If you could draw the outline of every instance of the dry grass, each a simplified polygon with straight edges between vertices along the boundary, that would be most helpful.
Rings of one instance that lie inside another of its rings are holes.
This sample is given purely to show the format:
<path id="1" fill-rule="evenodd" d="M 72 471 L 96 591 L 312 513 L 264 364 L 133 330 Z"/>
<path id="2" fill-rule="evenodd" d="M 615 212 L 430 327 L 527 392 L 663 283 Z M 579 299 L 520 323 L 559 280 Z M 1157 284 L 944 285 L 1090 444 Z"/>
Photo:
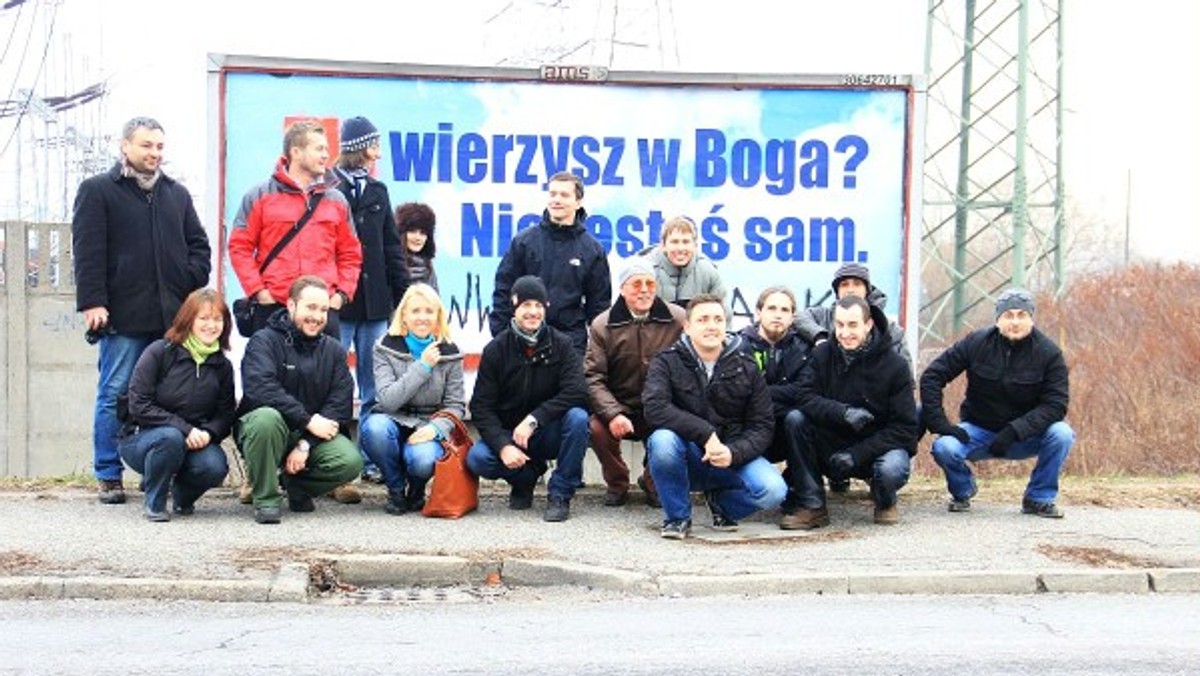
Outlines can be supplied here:
<path id="1" fill-rule="evenodd" d="M 1070 286 L 1060 299 L 1038 298 L 1037 326 L 1062 346 L 1070 370 L 1071 396 L 1068 420 L 1078 435 L 1065 472 L 1077 475 L 1145 475 L 1168 476 L 1200 472 L 1200 267 L 1188 265 L 1149 265 L 1132 267 L 1079 280 Z M 946 411 L 955 413 L 963 391 L 963 377 L 946 389 Z M 922 472 L 937 471 L 927 453 L 930 439 L 924 438 L 918 468 Z M 1029 468 L 994 469 L 990 466 L 1018 463 L 984 463 L 994 475 L 1027 474 Z"/>

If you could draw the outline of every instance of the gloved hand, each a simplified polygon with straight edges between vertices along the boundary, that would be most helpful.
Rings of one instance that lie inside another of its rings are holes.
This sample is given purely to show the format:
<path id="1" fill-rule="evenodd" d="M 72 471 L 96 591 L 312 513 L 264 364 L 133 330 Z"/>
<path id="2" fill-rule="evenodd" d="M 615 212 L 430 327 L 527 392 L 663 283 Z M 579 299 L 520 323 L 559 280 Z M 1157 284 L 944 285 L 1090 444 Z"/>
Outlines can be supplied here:
<path id="1" fill-rule="evenodd" d="M 965 445 L 969 444 L 970 440 L 969 434 L 963 427 L 956 425 L 949 425 L 937 431 L 940 436 L 952 436 L 962 444 Z"/>
<path id="2" fill-rule="evenodd" d="M 844 421 L 856 432 L 861 431 L 865 426 L 874 421 L 874 416 L 866 409 L 855 407 L 848 407 L 843 416 Z"/>
<path id="3" fill-rule="evenodd" d="M 849 479 L 855 464 L 852 455 L 848 452 L 840 451 L 834 453 L 829 456 L 827 464 L 827 468 L 830 479 L 836 481 L 843 481 Z"/>
<path id="4" fill-rule="evenodd" d="M 988 453 L 993 457 L 1005 457 L 1009 448 L 1016 440 L 1016 430 L 1010 425 L 1006 425 L 1001 431 L 997 433 L 991 442 L 988 447 Z"/>

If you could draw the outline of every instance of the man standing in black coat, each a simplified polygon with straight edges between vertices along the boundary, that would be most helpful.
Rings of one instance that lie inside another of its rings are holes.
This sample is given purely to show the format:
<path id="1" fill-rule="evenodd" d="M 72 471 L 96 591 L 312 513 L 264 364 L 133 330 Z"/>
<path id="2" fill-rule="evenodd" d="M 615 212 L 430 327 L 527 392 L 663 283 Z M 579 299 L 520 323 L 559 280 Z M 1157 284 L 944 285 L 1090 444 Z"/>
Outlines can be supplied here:
<path id="1" fill-rule="evenodd" d="M 362 468 L 362 459 L 353 442 L 345 435 L 344 426 L 352 417 L 354 385 L 340 343 L 324 333 L 329 310 L 329 286 L 319 277 L 306 274 L 292 284 L 285 309 L 276 310 L 267 321 L 267 326 L 253 335 L 246 348 L 241 367 L 243 391 L 235 433 L 251 479 L 255 521 L 262 524 L 279 524 L 282 498 L 277 477 L 281 468 L 286 477 L 289 509 L 293 512 L 313 512 L 313 498 L 357 477 Z"/>
<path id="2" fill-rule="evenodd" d="M 546 323 L 547 289 L 536 276 L 523 276 L 512 285 L 511 305 L 516 309 L 509 326 L 484 346 L 469 408 L 481 438 L 468 451 L 467 464 L 472 473 L 487 479 L 504 479 L 511 484 L 509 507 L 515 510 L 530 509 L 537 480 L 546 470 L 549 459 L 557 464 L 547 483 L 548 501 L 543 517 L 547 522 L 560 522 L 569 518 L 569 504 L 581 479 L 588 440 L 588 393 L 581 357 L 573 348 L 569 337 Z"/>
<path id="3" fill-rule="evenodd" d="M 1050 338 L 1034 327 L 1034 299 L 1027 291 L 1012 288 L 998 296 L 995 309 L 995 326 L 973 331 L 946 350 L 923 372 L 920 382 L 924 426 L 939 436 L 933 443 L 932 454 L 945 473 L 950 496 L 949 511 L 966 512 L 978 488 L 966 461 L 1037 458 L 1021 504 L 1023 513 L 1049 518 L 1061 518 L 1063 514 L 1055 503 L 1060 473 L 1076 436 L 1065 420 L 1069 399 L 1068 371 L 1061 350 Z M 943 388 L 965 370 L 967 374 L 967 392 L 960 408 L 960 424 L 954 425 L 948 419 L 943 406 Z"/>
<path id="4" fill-rule="evenodd" d="M 875 524 L 890 525 L 899 522 L 897 491 L 907 483 L 917 439 L 917 419 L 912 372 L 902 357 L 893 350 L 888 337 L 887 320 L 880 308 L 855 295 L 845 295 L 835 303 L 833 317 L 835 340 L 822 342 L 814 350 L 800 380 L 800 409 L 810 430 L 792 476 L 799 509 L 781 518 L 781 529 L 814 529 L 829 524 L 822 473 L 837 481 L 855 477 L 869 481 Z"/>
<path id="5" fill-rule="evenodd" d="M 109 172 L 86 179 L 78 188 L 74 206 L 72 229 L 77 310 L 83 313 L 89 341 L 99 344 L 99 376 L 94 414 L 93 443 L 93 471 L 100 485 L 99 500 L 109 505 L 125 502 L 117 437 L 120 427 L 116 411 L 117 398 L 126 393 L 132 372 L 141 352 L 170 326 L 186 295 L 208 283 L 211 266 L 211 248 L 187 189 L 163 173 L 160 166 L 164 145 L 164 130 L 154 118 L 138 117 L 125 123 L 121 144 L 122 158 Z"/>
<path id="6" fill-rule="evenodd" d="M 771 442 L 774 419 L 768 387 L 752 358 L 739 349 L 740 337 L 725 332 L 726 320 L 722 297 L 701 293 L 689 301 L 683 337 L 652 359 L 641 398 L 647 423 L 655 430 L 646 441 L 648 463 L 664 512 L 662 538 L 685 539 L 691 531 L 691 492 L 703 491 L 712 517 L 713 529 L 735 530 L 739 520 L 759 510 L 772 508 L 782 503 L 788 488 L 778 471 L 761 455 Z"/>
<path id="7" fill-rule="evenodd" d="M 572 173 L 561 172 L 551 177 L 548 186 L 548 204 L 539 225 L 522 231 L 514 238 L 496 270 L 489 326 L 493 337 L 508 328 L 515 311 L 510 298 L 514 282 L 523 275 L 537 276 L 550 292 L 546 309 L 546 323 L 569 336 L 577 353 L 582 357 L 586 349 L 588 324 L 597 316 L 609 308 L 612 294 L 610 269 L 603 247 L 585 228 L 587 214 L 581 204 L 584 194 L 582 179 Z"/>

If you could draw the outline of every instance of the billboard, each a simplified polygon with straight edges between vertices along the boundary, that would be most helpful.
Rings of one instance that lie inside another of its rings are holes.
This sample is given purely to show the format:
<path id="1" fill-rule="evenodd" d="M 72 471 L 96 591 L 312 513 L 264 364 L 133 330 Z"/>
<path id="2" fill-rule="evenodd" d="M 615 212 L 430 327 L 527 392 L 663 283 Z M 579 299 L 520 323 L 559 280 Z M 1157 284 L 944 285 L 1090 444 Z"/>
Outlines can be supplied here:
<path id="1" fill-rule="evenodd" d="M 801 306 L 829 303 L 831 274 L 845 261 L 869 264 L 873 283 L 889 296 L 891 317 L 904 314 L 909 275 L 911 172 L 915 123 L 913 87 L 909 78 L 894 76 L 761 77 L 644 73 L 548 81 L 536 70 L 411 67 L 219 57 L 213 69 L 221 144 L 217 178 L 223 238 L 233 221 L 243 193 L 268 177 L 280 154 L 285 123 L 303 116 L 324 120 L 335 148 L 340 120 L 359 115 L 369 118 L 381 132 L 383 156 L 374 173 L 388 186 L 393 206 L 410 201 L 426 202 L 437 214 L 435 267 L 456 340 L 467 352 L 478 353 L 490 337 L 486 320 L 496 266 L 516 233 L 541 221 L 547 177 L 565 169 L 583 178 L 588 227 L 608 252 L 614 281 L 628 258 L 658 243 L 665 220 L 686 214 L 700 227 L 700 252 L 714 262 L 731 293 L 734 329 L 752 321 L 755 298 L 766 285 L 785 284 L 793 289 Z M 230 299 L 243 294 L 224 256 L 222 282 Z"/>

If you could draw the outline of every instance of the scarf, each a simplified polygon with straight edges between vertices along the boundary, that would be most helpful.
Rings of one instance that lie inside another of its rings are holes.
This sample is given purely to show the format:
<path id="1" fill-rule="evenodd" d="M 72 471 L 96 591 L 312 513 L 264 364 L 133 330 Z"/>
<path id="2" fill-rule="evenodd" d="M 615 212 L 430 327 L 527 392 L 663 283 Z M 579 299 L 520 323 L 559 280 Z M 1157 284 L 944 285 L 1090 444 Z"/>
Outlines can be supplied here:
<path id="1" fill-rule="evenodd" d="M 416 360 L 420 360 L 422 354 L 434 341 L 434 336 L 432 333 L 424 339 L 416 337 L 410 330 L 405 336 L 405 342 L 410 352 Z"/>
<path id="2" fill-rule="evenodd" d="M 161 169 L 155 169 L 155 171 L 150 173 L 144 173 L 137 170 L 129 163 L 127 158 L 123 158 L 121 172 L 122 176 L 126 178 L 132 178 L 142 190 L 148 192 L 152 191 L 156 183 L 162 175 Z"/>
<path id="3" fill-rule="evenodd" d="M 364 191 L 369 173 L 368 169 L 364 167 L 356 167 L 352 168 L 337 168 L 341 172 L 352 185 L 353 195 L 356 202 L 361 199 Z"/>
<path id="4" fill-rule="evenodd" d="M 540 337 L 545 330 L 546 326 L 545 322 L 542 323 L 537 331 L 532 334 L 525 333 L 518 325 L 516 319 L 514 318 L 510 320 L 510 325 L 514 333 L 527 347 L 531 349 L 537 345 Z"/>
<path id="5" fill-rule="evenodd" d="M 205 344 L 194 334 L 189 334 L 182 345 L 190 354 L 194 360 L 198 365 L 203 363 L 211 355 L 219 351 L 220 347 L 219 341 L 211 344 Z"/>
<path id="6" fill-rule="evenodd" d="M 848 368 L 856 361 L 860 359 L 866 354 L 874 339 L 874 329 L 868 333 L 860 346 L 852 350 L 847 350 L 842 347 L 840 343 L 836 343 L 837 349 L 843 360 L 845 367 Z"/>

